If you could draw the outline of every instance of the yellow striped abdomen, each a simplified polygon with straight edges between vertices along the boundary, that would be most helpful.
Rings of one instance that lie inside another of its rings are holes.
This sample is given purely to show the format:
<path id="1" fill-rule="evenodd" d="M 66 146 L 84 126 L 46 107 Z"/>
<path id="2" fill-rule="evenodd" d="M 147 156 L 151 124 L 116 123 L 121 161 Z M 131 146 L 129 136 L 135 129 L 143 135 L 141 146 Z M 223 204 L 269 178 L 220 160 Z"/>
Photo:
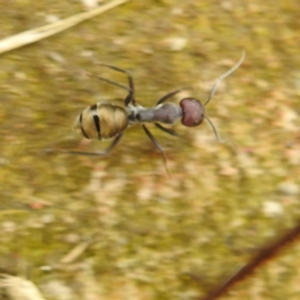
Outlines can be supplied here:
<path id="1" fill-rule="evenodd" d="M 89 139 L 108 139 L 113 137 L 122 132 L 127 128 L 129 120 L 128 119 L 128 113 L 123 107 L 109 103 L 101 102 L 96 104 L 88 107 L 77 117 L 74 126 L 74 130 L 85 137 Z"/>

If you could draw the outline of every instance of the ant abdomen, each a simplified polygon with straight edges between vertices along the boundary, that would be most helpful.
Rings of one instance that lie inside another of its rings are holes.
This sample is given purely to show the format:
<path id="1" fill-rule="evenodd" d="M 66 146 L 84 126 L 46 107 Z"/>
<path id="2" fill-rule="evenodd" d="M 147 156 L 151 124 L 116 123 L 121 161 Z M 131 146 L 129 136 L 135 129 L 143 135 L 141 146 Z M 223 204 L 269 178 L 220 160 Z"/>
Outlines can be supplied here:
<path id="1" fill-rule="evenodd" d="M 86 138 L 91 139 L 98 139 L 100 140 L 109 138 L 114 137 L 125 130 L 127 128 L 129 120 L 127 111 L 123 108 L 119 106 L 115 105 L 111 103 L 100 102 L 86 108 L 78 117 L 74 125 L 74 130 L 82 135 Z"/>
<path id="2" fill-rule="evenodd" d="M 184 126 L 189 127 L 194 127 L 200 125 L 203 121 L 205 117 L 205 109 L 203 105 L 202 105 L 200 101 L 194 98 L 185 98 L 180 101 L 180 106 L 182 110 L 182 117 L 181 122 Z"/>

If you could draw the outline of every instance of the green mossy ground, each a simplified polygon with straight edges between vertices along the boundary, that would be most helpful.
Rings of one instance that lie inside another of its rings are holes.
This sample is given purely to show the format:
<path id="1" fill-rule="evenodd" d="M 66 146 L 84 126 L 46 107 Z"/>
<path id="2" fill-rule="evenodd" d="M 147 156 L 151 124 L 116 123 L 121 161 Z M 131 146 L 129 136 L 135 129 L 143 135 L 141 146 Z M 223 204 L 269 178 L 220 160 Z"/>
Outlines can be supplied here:
<path id="1" fill-rule="evenodd" d="M 300 186 L 300 164 L 299 120 L 300 106 L 299 5 L 297 0 L 281 1 L 147 1 L 132 1 L 58 35 L 1 56 L 0 81 L 1 98 L 0 121 L 0 208 L 0 267 L 28 278 L 38 285 L 47 299 L 137 299 L 193 299 L 205 295 L 209 289 L 244 264 L 265 244 L 295 224 L 300 216 L 299 190 Z M 177 123 L 175 127 L 182 137 L 173 138 L 149 126 L 166 151 L 171 178 L 167 177 L 161 157 L 140 127 L 130 128 L 124 138 L 108 159 L 44 153 L 47 148 L 60 148 L 85 151 L 103 149 L 109 143 L 95 141 L 89 144 L 71 131 L 75 117 L 87 106 L 105 98 L 113 99 L 126 97 L 124 91 L 101 82 L 95 77 L 101 75 L 126 84 L 124 76 L 96 65 L 90 57 L 131 71 L 135 80 L 137 102 L 150 107 L 161 96 L 174 89 L 184 86 L 192 86 L 193 90 L 182 93 L 205 101 L 215 79 L 237 62 L 244 48 L 247 55 L 245 62 L 236 72 L 222 82 L 214 98 L 207 107 L 207 112 L 227 144 L 218 144 L 207 122 L 198 128 L 186 128 Z M 295 243 L 254 275 L 231 291 L 224 299 L 297 300 L 300 296 L 299 281 L 300 243 Z M 51 14 L 63 19 L 81 11 L 80 3 L 61 1 L 45 1 L 35 4 L 31 1 L 8 1 L 1 10 L 1 38 L 43 25 Z M 73 263 L 62 264 L 60 260 L 78 245 L 87 241 L 92 242 Z M 67 66 L 52 60 L 53 53 L 65 58 Z M 81 77 L 80 68 L 94 74 L 95 78 Z M 52 266 L 53 270 L 47 273 L 41 266 Z"/>

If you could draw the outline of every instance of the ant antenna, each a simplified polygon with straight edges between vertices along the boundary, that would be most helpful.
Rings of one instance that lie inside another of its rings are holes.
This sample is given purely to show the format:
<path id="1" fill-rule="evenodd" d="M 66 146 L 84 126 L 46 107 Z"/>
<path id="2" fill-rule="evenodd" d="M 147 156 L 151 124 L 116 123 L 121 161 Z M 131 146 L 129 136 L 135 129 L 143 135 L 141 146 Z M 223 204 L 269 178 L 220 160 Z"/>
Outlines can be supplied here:
<path id="1" fill-rule="evenodd" d="M 220 136 L 218 133 L 217 129 L 215 127 L 210 119 L 206 116 L 203 117 L 207 120 L 211 127 L 214 133 L 216 138 L 219 142 L 223 143 L 224 141 Z"/>
<path id="2" fill-rule="evenodd" d="M 231 74 L 242 64 L 244 60 L 246 55 L 245 56 L 245 51 L 243 51 L 240 60 L 229 70 L 219 77 L 217 79 L 215 82 L 211 92 L 207 100 L 204 104 L 204 106 L 206 106 L 212 98 L 214 95 L 220 82 L 225 78 Z"/>
<path id="3" fill-rule="evenodd" d="M 243 62 L 245 58 L 245 51 L 243 51 L 240 60 L 229 70 L 223 74 L 219 77 L 217 79 L 214 84 L 210 94 L 207 100 L 204 104 L 204 106 L 206 106 L 212 98 L 214 95 L 220 82 L 225 78 L 234 72 Z M 210 119 L 206 116 L 203 117 L 207 120 L 211 127 L 214 133 L 217 140 L 222 143 L 223 142 L 224 142 L 219 135 L 216 128 L 215 127 Z"/>

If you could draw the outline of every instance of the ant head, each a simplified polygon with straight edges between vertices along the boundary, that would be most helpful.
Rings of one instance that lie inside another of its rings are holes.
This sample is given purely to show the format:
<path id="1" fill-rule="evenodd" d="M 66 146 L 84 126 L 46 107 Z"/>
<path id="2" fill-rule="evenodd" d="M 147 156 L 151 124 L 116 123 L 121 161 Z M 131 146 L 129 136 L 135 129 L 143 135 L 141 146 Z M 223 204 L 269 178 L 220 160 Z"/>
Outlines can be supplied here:
<path id="1" fill-rule="evenodd" d="M 229 70 L 223 74 L 219 77 L 217 79 L 214 84 L 209 96 L 203 106 L 200 101 L 196 99 L 192 98 L 185 98 L 180 101 L 180 106 L 182 110 L 182 117 L 181 121 L 184 126 L 190 127 L 194 127 L 200 125 L 203 121 L 205 119 L 208 121 L 214 132 L 216 137 L 220 141 L 222 141 L 218 134 L 216 129 L 213 124 L 208 117 L 205 116 L 205 106 L 207 105 L 214 95 L 220 82 L 225 78 L 231 74 L 241 65 L 245 58 L 245 52 L 243 52 L 241 57 L 239 61 Z"/>
<path id="2" fill-rule="evenodd" d="M 205 117 L 205 109 L 203 105 L 202 105 L 200 101 L 194 98 L 185 98 L 180 101 L 180 106 L 182 110 L 183 114 L 181 121 L 182 124 L 187 127 L 194 127 L 200 125 L 203 121 Z"/>

